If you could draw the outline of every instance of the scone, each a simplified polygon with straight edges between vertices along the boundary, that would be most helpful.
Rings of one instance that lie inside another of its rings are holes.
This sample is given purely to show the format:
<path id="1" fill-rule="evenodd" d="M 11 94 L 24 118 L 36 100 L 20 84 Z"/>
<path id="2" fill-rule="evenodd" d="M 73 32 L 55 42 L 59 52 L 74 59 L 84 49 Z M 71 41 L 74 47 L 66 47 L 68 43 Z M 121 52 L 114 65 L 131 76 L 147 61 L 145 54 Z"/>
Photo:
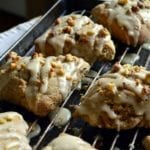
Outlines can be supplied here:
<path id="1" fill-rule="evenodd" d="M 26 123 L 21 115 L 15 112 L 6 112 L 4 113 L 0 113 L 0 150 L 31 150 L 31 147 L 29 146 L 29 142 L 26 136 L 28 127 L 27 123 Z"/>
<path id="2" fill-rule="evenodd" d="M 63 133 L 61 134 L 50 143 L 44 148 L 42 149 L 45 150 L 97 150 L 93 147 L 88 143 L 84 141 L 78 137 L 73 136 L 65 133 Z"/>
<path id="3" fill-rule="evenodd" d="M 120 130 L 124 129 L 128 129 L 136 127 L 150 127 L 150 75 L 150 71 L 145 70 L 145 68 L 137 66 L 132 66 L 128 64 L 125 65 L 115 64 L 110 72 L 103 75 L 97 80 L 93 86 L 88 92 L 81 100 L 81 104 L 78 106 L 76 108 L 74 115 L 83 119 L 93 126 L 96 126 L 100 128 L 107 128 Z"/>
<path id="4" fill-rule="evenodd" d="M 124 43 L 128 45 L 136 46 L 138 44 L 142 44 L 142 43 L 150 41 L 150 14 L 150 1 L 148 0 L 114 0 L 110 1 L 107 1 L 104 3 L 98 5 L 92 10 L 92 14 L 97 23 L 103 24 L 106 28 L 107 27 L 114 37 L 118 39 Z"/>
<path id="5" fill-rule="evenodd" d="M 64 16 L 59 18 L 55 21 L 55 25 L 53 26 L 49 29 L 40 37 L 35 41 L 36 49 L 37 52 L 40 52 L 47 56 L 52 55 L 57 56 L 61 54 L 65 54 L 70 53 L 78 57 L 80 57 L 84 58 L 87 62 L 92 63 L 97 60 L 110 60 L 114 59 L 115 53 L 115 47 L 113 41 L 111 40 L 111 36 L 107 29 L 102 26 L 95 23 L 89 18 L 86 16 L 72 14 L 70 15 Z"/>
<path id="6" fill-rule="evenodd" d="M 12 52 L 6 64 L 2 65 L 0 68 L 0 101 L 8 101 L 19 105 L 24 107 L 28 110 L 39 116 L 43 116 L 47 115 L 50 111 L 54 110 L 56 106 L 62 102 L 73 88 L 79 83 L 83 75 L 88 71 L 90 67 L 88 63 L 86 63 L 83 59 L 73 56 L 69 54 L 65 56 L 61 56 L 55 57 L 53 56 L 45 58 L 40 54 L 35 54 L 31 57 L 32 56 L 26 57 L 19 57 L 16 53 Z"/>

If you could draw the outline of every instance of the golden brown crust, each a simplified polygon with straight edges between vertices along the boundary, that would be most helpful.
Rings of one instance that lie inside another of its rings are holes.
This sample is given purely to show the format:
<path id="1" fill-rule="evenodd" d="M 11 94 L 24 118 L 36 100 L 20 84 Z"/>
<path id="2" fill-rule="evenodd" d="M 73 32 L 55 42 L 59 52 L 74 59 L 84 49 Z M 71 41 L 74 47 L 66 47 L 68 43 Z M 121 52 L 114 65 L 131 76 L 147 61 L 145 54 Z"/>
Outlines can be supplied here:
<path id="1" fill-rule="evenodd" d="M 21 79 L 22 78 L 14 77 L 16 78 L 12 78 L 3 89 L 1 92 L 0 97 L 1 100 L 8 100 L 8 101 L 16 104 L 26 108 L 28 110 L 39 116 L 45 116 L 49 112 L 55 109 L 55 107 L 59 105 L 62 101 L 63 99 L 61 93 L 60 93 L 58 85 L 53 85 L 49 91 L 50 94 L 49 95 L 37 94 L 36 97 L 35 97 L 31 99 L 26 99 L 25 94 L 25 90 L 27 86 L 27 82 L 26 81 Z M 22 81 L 26 83 L 23 86 Z M 7 75 L 6 76 L 7 78 Z"/>
<path id="2" fill-rule="evenodd" d="M 6 64 L 2 65 L 0 69 L 0 80 L 1 84 L 0 89 L 0 100 L 5 100 L 14 103 L 23 107 L 37 115 L 42 116 L 46 115 L 57 107 L 64 99 L 69 93 L 73 87 L 77 85 L 80 81 L 82 77 L 88 70 L 90 65 L 81 59 L 76 57 L 69 54 L 65 56 L 51 57 L 45 58 L 40 54 L 36 54 L 32 57 L 18 57 L 16 53 L 11 53 L 10 57 Z M 69 72 L 68 68 L 71 64 L 73 65 L 72 70 L 74 72 Z M 67 79 L 70 74 L 70 80 Z"/>
<path id="3" fill-rule="evenodd" d="M 101 4 L 97 5 L 92 11 L 92 14 L 97 23 L 103 24 L 106 28 L 107 27 L 114 37 L 118 39 L 122 42 L 128 45 L 136 46 L 138 44 L 142 44 L 142 43 L 150 41 L 149 35 L 150 33 L 150 24 L 149 15 L 150 11 L 149 10 L 150 2 L 148 2 L 132 0 L 133 1 L 122 1 L 108 2 Z M 125 21 L 120 21 L 120 20 L 124 20 Z M 131 27 L 133 26 L 134 28 Z M 120 17 L 119 15 L 120 13 Z"/>
<path id="4" fill-rule="evenodd" d="M 83 119 L 91 125 L 96 126 L 102 128 L 108 128 L 120 130 L 124 129 L 128 129 L 136 127 L 150 127 L 150 114 L 149 110 L 150 102 L 150 88 L 149 83 L 150 81 L 146 79 L 150 74 L 150 72 L 145 70 L 143 67 L 127 65 L 121 66 L 120 64 L 116 64 L 109 73 L 102 75 L 99 80 L 97 80 L 93 86 L 88 92 L 81 100 L 81 105 L 77 106 L 74 114 L 75 117 L 79 117 Z"/>
<path id="5" fill-rule="evenodd" d="M 47 56 L 52 55 L 57 55 L 70 53 L 76 56 L 84 58 L 88 62 L 92 63 L 97 60 L 110 60 L 114 59 L 115 53 L 115 47 L 113 41 L 111 40 L 110 33 L 103 26 L 96 24 L 89 18 L 85 16 L 71 14 L 71 15 L 64 16 L 57 19 L 57 23 L 52 27 L 43 35 L 36 40 L 35 42 L 37 51 L 40 51 Z M 104 45 L 108 45 L 109 47 L 108 52 Z M 109 53 L 109 57 L 107 57 L 108 55 L 107 54 Z M 102 51 L 105 49 L 105 52 Z"/>
<path id="6" fill-rule="evenodd" d="M 51 45 L 46 41 L 45 46 L 45 53 L 44 51 L 45 56 L 55 56 L 56 54 L 55 55 L 55 50 L 53 46 Z M 40 48 L 39 51 L 41 51 Z M 38 45 L 38 44 L 37 43 L 37 45 Z"/>
<path id="7" fill-rule="evenodd" d="M 118 39 L 124 43 L 128 44 L 129 45 L 133 45 L 130 43 L 133 43 L 133 39 L 132 37 L 128 35 L 127 29 L 123 27 L 119 27 L 121 26 L 116 22 L 118 21 L 114 20 L 110 23 L 110 20 L 108 19 L 108 15 L 105 11 L 104 8 L 104 4 L 102 4 L 98 6 L 93 9 L 92 14 L 96 19 L 96 23 L 97 22 L 104 25 L 106 27 L 107 27 L 113 36 Z M 101 10 L 101 11 L 98 10 L 102 9 Z"/>

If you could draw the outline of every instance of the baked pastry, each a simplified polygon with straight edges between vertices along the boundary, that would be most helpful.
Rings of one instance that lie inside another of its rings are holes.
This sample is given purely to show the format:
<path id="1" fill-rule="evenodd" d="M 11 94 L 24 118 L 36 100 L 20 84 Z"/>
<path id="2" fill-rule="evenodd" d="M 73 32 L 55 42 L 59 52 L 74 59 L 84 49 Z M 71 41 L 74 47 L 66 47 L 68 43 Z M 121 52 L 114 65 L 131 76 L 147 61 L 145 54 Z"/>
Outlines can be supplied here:
<path id="1" fill-rule="evenodd" d="M 103 24 L 106 28 L 107 27 L 114 37 L 118 39 L 124 43 L 128 45 L 136 46 L 138 44 L 142 44 L 142 43 L 150 41 L 150 14 L 150 1 L 148 0 L 114 0 L 110 1 L 107 1 L 104 3 L 98 5 L 92 10 L 92 14 L 97 23 Z"/>
<path id="2" fill-rule="evenodd" d="M 25 135 L 28 129 L 28 125 L 27 124 L 23 118 L 19 113 L 15 112 L 3 112 L 5 113 L 0 113 L 0 131 L 9 129 L 11 132 L 11 129 L 16 131 L 17 132 L 21 133 L 21 134 Z M 16 126 L 17 124 L 17 128 Z"/>
<path id="3" fill-rule="evenodd" d="M 76 108 L 74 115 L 83 119 L 93 126 L 96 126 L 100 128 L 108 128 L 120 130 L 123 129 L 128 129 L 136 127 L 150 127 L 150 75 L 150 71 L 145 70 L 145 68 L 137 66 L 132 66 L 128 64 L 125 65 L 115 64 L 110 72 L 103 75 L 97 80 L 93 86 L 88 92 L 81 100 L 81 104 L 78 106 Z"/>
<path id="4" fill-rule="evenodd" d="M 87 62 L 93 63 L 96 60 L 111 60 L 114 58 L 115 54 L 115 47 L 108 30 L 101 25 L 95 24 L 91 19 L 86 16 L 72 14 L 65 16 L 61 17 L 56 20 L 54 26 L 53 26 L 49 29 L 40 37 L 35 41 L 36 49 L 37 52 L 40 52 L 47 56 L 52 55 L 57 56 L 57 55 L 70 53 L 76 56 L 84 58 Z"/>
<path id="5" fill-rule="evenodd" d="M 49 144 L 44 148 L 42 149 L 45 150 L 97 150 L 94 148 L 88 143 L 84 141 L 78 137 L 74 136 L 64 133 L 62 133 Z"/>
<path id="6" fill-rule="evenodd" d="M 39 116 L 43 116 L 47 115 L 50 111 L 54 110 L 56 106 L 62 102 L 73 88 L 79 83 L 83 75 L 88 71 L 90 67 L 88 63 L 86 63 L 83 59 L 73 56 L 69 54 L 65 56 L 61 56 L 55 57 L 53 56 L 45 58 L 40 54 L 35 54 L 31 57 L 32 56 L 26 57 L 19 57 L 16 53 L 12 52 L 9 57 L 7 63 L 1 66 L 0 71 L 0 100 L 8 101 L 22 106 L 28 110 Z"/>
<path id="7" fill-rule="evenodd" d="M 3 150 L 31 150 L 31 147 L 29 146 L 29 142 L 26 136 L 28 127 L 27 123 L 26 123 L 21 115 L 15 112 L 6 112 L 4 113 L 0 113 L 0 149 Z"/>

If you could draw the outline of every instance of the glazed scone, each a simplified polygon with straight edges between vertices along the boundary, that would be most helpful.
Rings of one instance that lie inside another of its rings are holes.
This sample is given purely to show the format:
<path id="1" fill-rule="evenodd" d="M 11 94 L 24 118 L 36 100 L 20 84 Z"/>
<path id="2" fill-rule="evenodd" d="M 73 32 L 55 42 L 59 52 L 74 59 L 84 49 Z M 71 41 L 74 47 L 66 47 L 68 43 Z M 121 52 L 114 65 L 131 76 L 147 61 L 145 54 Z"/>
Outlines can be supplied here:
<path id="1" fill-rule="evenodd" d="M 150 40 L 150 15 L 150 1 L 148 0 L 111 0 L 113 1 L 108 1 L 104 3 L 98 5 L 92 10 L 92 14 L 97 23 L 103 24 L 106 28 L 107 27 L 114 37 L 118 39 L 124 43 L 128 45 L 136 46 L 137 44 L 141 44 L 145 42 L 149 42 Z"/>
<path id="2" fill-rule="evenodd" d="M 27 123 L 25 121 L 21 115 L 15 112 L 6 112 L 4 113 L 0 113 L 0 150 L 31 150 L 31 147 L 29 146 L 29 142 L 26 136 L 28 127 Z"/>
<path id="3" fill-rule="evenodd" d="M 49 29 L 40 37 L 35 41 L 36 49 L 36 51 L 40 52 L 47 56 L 52 55 L 56 56 L 64 54 L 70 53 L 78 57 L 80 57 L 84 58 L 87 62 L 92 63 L 97 60 L 110 60 L 114 59 L 115 53 L 115 47 L 113 41 L 111 40 L 111 36 L 107 29 L 102 26 L 95 23 L 89 18 L 86 16 L 72 14 L 70 15 L 64 16 L 59 18 L 55 21 L 55 25 L 53 26 Z"/>
<path id="4" fill-rule="evenodd" d="M 142 142 L 144 147 L 146 150 L 150 150 L 150 136 L 148 136 L 150 135 L 146 136 Z"/>
<path id="5" fill-rule="evenodd" d="M 27 124 L 24 120 L 23 118 L 19 113 L 15 112 L 7 112 L 3 113 L 0 113 L 0 132 L 5 130 L 10 129 L 10 131 L 15 129 L 15 131 L 20 133 L 24 135 L 25 135 L 28 129 L 28 125 Z M 17 124 L 17 128 L 16 126 Z"/>
<path id="6" fill-rule="evenodd" d="M 73 88 L 80 82 L 83 75 L 88 71 L 90 67 L 88 63 L 87 63 L 82 59 L 68 54 L 65 56 L 61 56 L 55 57 L 53 56 L 45 58 L 40 54 L 35 54 L 31 57 L 32 56 L 26 57 L 19 57 L 16 53 L 12 52 L 6 64 L 2 65 L 0 69 L 0 100 L 7 101 L 17 104 L 24 107 L 28 110 L 39 116 L 43 116 L 47 115 L 50 111 L 54 110 L 56 106 L 62 102 Z"/>
<path id="7" fill-rule="evenodd" d="M 96 126 L 100 128 L 110 128 L 120 130 L 124 129 L 128 129 L 136 127 L 150 127 L 150 75 L 150 71 L 145 70 L 145 68 L 137 66 L 132 66 L 128 64 L 125 65 L 115 64 L 110 72 L 103 75 L 97 80 L 93 86 L 89 91 L 81 100 L 81 104 L 78 106 L 76 108 L 74 115 L 83 119 L 93 126 Z"/>
<path id="8" fill-rule="evenodd" d="M 64 133 L 61 134 L 50 143 L 44 148 L 42 149 L 45 150 L 97 150 L 93 147 L 88 143 L 82 140 L 81 138 L 74 136 Z"/>

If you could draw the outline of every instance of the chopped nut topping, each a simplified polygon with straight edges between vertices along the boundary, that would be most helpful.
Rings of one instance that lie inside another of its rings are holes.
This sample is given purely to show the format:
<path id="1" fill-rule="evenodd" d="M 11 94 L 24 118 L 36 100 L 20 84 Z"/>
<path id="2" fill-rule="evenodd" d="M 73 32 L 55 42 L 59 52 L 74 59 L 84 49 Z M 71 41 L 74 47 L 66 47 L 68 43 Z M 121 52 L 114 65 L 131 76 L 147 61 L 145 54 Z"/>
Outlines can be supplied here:
<path id="1" fill-rule="evenodd" d="M 68 26 L 62 30 L 64 31 L 62 32 L 70 34 L 72 30 L 70 26 Z"/>
<path id="2" fill-rule="evenodd" d="M 65 58 L 65 61 L 70 62 L 75 60 L 75 57 L 70 54 L 67 54 Z"/>
<path id="3" fill-rule="evenodd" d="M 87 30 L 87 35 L 91 36 L 94 35 L 94 31 L 90 30 L 88 32 Z"/>
<path id="4" fill-rule="evenodd" d="M 9 53 L 8 57 L 13 59 L 14 58 L 18 57 L 17 56 L 17 53 L 16 53 L 12 51 L 12 52 Z"/>
<path id="5" fill-rule="evenodd" d="M 118 4 L 123 5 L 127 4 L 128 2 L 128 0 L 118 0 Z"/>
<path id="6" fill-rule="evenodd" d="M 82 35 L 79 40 L 79 41 L 83 43 L 87 43 L 88 41 L 88 37 L 86 35 Z"/>
<path id="7" fill-rule="evenodd" d="M 1 118 L 0 120 L 0 124 L 3 124 L 7 122 L 4 118 Z"/>
<path id="8" fill-rule="evenodd" d="M 144 67 L 134 66 L 133 67 L 129 64 L 125 64 L 124 67 L 124 69 L 122 73 L 123 74 L 129 76 L 127 75 L 131 75 L 131 74 L 140 72 L 143 68 Z"/>
<path id="9" fill-rule="evenodd" d="M 113 90 L 115 86 L 116 85 L 112 83 L 108 83 L 110 84 L 107 84 L 107 88 L 109 91 L 113 91 Z"/>
<path id="10" fill-rule="evenodd" d="M 66 79 L 70 81 L 72 80 L 72 77 L 70 76 L 66 76 Z"/>
<path id="11" fill-rule="evenodd" d="M 105 90 L 104 88 L 100 87 L 97 89 L 97 91 L 100 95 L 104 95 L 106 91 Z"/>
<path id="12" fill-rule="evenodd" d="M 62 64 L 59 63 L 58 62 L 56 67 L 58 68 L 62 68 Z"/>
<path id="13" fill-rule="evenodd" d="M 16 63 L 12 63 L 11 62 L 10 67 L 12 70 L 16 69 L 17 66 Z"/>
<path id="14" fill-rule="evenodd" d="M 52 62 L 51 65 L 54 69 L 57 65 L 57 63 L 56 62 Z"/>
<path id="15" fill-rule="evenodd" d="M 15 62 L 19 61 L 20 57 L 18 56 L 14 56 L 12 57 L 11 57 L 13 62 Z"/>
<path id="16" fill-rule="evenodd" d="M 57 25 L 61 23 L 61 19 L 59 18 L 57 18 L 55 22 L 55 25 Z"/>
<path id="17" fill-rule="evenodd" d="M 135 12 L 139 11 L 139 7 L 137 6 L 132 6 L 132 11 Z"/>
<path id="18" fill-rule="evenodd" d="M 62 68 L 62 65 L 56 62 L 52 62 L 51 64 L 53 68 Z"/>
<path id="19" fill-rule="evenodd" d="M 2 124 L 12 121 L 12 117 L 8 116 L 4 117 L 6 118 L 1 118 L 0 120 L 0 124 Z"/>
<path id="20" fill-rule="evenodd" d="M 109 35 L 109 31 L 105 28 L 102 28 L 104 29 L 100 30 L 99 35 L 101 37 L 107 37 L 105 36 Z"/>
<path id="21" fill-rule="evenodd" d="M 49 38 L 50 38 L 54 37 L 54 33 L 53 32 L 49 32 L 48 37 Z"/>
<path id="22" fill-rule="evenodd" d="M 68 18 L 67 22 L 69 26 L 74 26 L 75 25 L 75 21 L 71 18 Z"/>
<path id="23" fill-rule="evenodd" d="M 57 70 L 57 75 L 63 76 L 65 74 L 64 69 L 60 68 L 62 69 Z"/>
<path id="24" fill-rule="evenodd" d="M 141 80 L 137 79 L 135 79 L 136 85 L 138 86 L 141 82 Z"/>
<path id="25" fill-rule="evenodd" d="M 9 115 L 5 117 L 6 121 L 9 122 L 13 120 L 12 116 Z"/>
<path id="26" fill-rule="evenodd" d="M 133 69 L 135 72 L 140 72 L 143 68 L 144 67 L 134 66 Z M 131 68 L 130 67 L 130 69 L 131 69 Z"/>
<path id="27" fill-rule="evenodd" d="M 41 53 L 36 53 L 36 52 L 33 54 L 33 58 L 43 57 L 43 54 Z"/>
<path id="28" fill-rule="evenodd" d="M 26 68 L 26 65 L 25 64 L 21 64 L 21 68 L 24 69 Z"/>

